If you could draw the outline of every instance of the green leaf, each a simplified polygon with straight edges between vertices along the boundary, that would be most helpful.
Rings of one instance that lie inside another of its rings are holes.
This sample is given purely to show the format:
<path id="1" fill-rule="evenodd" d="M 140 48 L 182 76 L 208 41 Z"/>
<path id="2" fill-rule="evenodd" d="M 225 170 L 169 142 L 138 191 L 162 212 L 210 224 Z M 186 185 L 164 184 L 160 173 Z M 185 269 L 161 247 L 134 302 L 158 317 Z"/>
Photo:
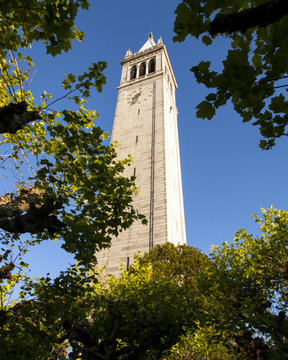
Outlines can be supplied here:
<path id="1" fill-rule="evenodd" d="M 271 104 L 270 102 L 269 109 L 271 110 L 275 113 L 283 113 L 288 114 L 288 103 L 282 93 L 278 96 L 276 96 L 271 99 Z"/>
<path id="2" fill-rule="evenodd" d="M 212 44 L 212 38 L 210 36 L 204 35 L 202 38 L 202 42 L 207 46 Z"/>
<path id="3" fill-rule="evenodd" d="M 215 109 L 211 103 L 207 101 L 203 101 L 195 107 L 198 109 L 196 114 L 197 116 L 198 117 L 203 119 L 207 118 L 209 121 L 215 114 Z"/>

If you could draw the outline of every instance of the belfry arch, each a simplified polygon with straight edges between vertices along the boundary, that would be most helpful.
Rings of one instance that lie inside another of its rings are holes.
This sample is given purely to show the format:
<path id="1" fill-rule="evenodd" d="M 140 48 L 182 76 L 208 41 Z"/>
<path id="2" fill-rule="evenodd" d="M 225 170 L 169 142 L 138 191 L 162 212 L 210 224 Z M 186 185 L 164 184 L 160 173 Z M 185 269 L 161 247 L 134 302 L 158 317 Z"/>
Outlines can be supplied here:
<path id="1" fill-rule="evenodd" d="M 143 61 L 140 65 L 139 71 L 139 75 L 140 77 L 145 75 L 146 73 L 146 63 L 144 62 Z"/>
<path id="2" fill-rule="evenodd" d="M 151 58 L 153 59 L 150 59 L 148 67 L 148 73 L 152 73 L 155 72 L 156 69 L 155 58 Z"/>
<path id="3" fill-rule="evenodd" d="M 137 69 L 136 65 L 135 65 L 131 67 L 130 74 L 130 80 L 135 79 L 137 74 Z"/>

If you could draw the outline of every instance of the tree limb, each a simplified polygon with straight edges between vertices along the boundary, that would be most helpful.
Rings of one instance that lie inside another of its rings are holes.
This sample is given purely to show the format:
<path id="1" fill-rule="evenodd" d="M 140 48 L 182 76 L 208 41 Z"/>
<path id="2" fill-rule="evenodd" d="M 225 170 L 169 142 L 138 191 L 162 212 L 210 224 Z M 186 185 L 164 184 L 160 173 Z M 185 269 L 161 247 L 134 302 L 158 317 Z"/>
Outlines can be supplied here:
<path id="1" fill-rule="evenodd" d="M 11 263 L 6 264 L 1 267 L 0 270 L 0 281 L 4 279 L 11 279 L 12 277 L 11 271 L 15 268 L 15 264 L 11 262 Z"/>
<path id="2" fill-rule="evenodd" d="M 59 220 L 56 215 L 51 215 L 52 212 L 62 207 L 62 202 L 51 197 L 44 201 L 43 199 L 44 191 L 34 188 L 26 189 L 21 190 L 20 195 L 14 198 L 12 194 L 3 195 L 0 199 L 0 228 L 6 231 L 14 233 L 36 233 L 41 232 L 47 229 L 50 235 L 52 235 L 64 227 L 64 223 Z"/>
<path id="3" fill-rule="evenodd" d="M 11 103 L 8 105 L 0 108 L 0 134 L 6 133 L 10 133 L 12 134 L 17 132 L 18 130 L 23 129 L 26 124 L 41 118 L 41 117 L 38 111 L 27 111 L 28 104 L 24 101 L 15 104 Z"/>
<path id="4" fill-rule="evenodd" d="M 210 22 L 209 27 L 210 27 L 209 32 L 211 36 L 221 33 L 231 33 L 236 31 L 240 31 L 244 33 L 248 29 L 257 26 L 264 27 L 278 21 L 288 13 L 288 0 L 272 0 L 255 8 L 248 9 L 240 12 L 228 14 L 218 14 L 212 22 Z"/>
<path id="5" fill-rule="evenodd" d="M 43 204 L 43 200 L 44 190 L 36 188 L 25 188 L 20 190 L 20 195 L 14 197 L 14 193 L 9 193 L 4 195 L 0 197 L 0 219 L 2 218 L 11 217 L 22 214 L 24 212 L 28 211 L 33 204 L 36 208 L 40 208 Z"/>

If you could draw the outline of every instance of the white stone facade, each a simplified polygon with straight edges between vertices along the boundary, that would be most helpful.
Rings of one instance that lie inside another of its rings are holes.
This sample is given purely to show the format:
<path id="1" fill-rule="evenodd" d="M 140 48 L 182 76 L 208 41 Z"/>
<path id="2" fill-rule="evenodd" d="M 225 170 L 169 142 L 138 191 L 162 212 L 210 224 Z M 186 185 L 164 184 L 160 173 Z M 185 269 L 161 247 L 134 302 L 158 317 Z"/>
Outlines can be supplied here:
<path id="1" fill-rule="evenodd" d="M 127 176 L 136 175 L 136 183 L 139 193 L 135 196 L 134 205 L 139 212 L 145 215 L 148 221 L 148 225 L 143 225 L 139 222 L 135 222 L 129 229 L 122 232 L 117 238 L 113 239 L 111 248 L 100 251 L 98 258 L 99 265 L 104 265 L 108 273 L 119 275 L 120 261 L 126 266 L 131 264 L 137 251 L 143 254 L 155 246 L 169 241 L 176 244 L 186 244 L 180 160 L 177 121 L 177 111 L 175 99 L 175 89 L 177 85 L 171 66 L 165 46 L 160 38 L 156 45 L 150 33 L 148 40 L 139 51 L 134 54 L 128 50 L 122 62 L 122 72 L 120 85 L 118 89 L 118 97 L 112 134 L 112 141 L 118 141 L 117 151 L 119 159 L 125 159 L 129 153 L 133 158 L 133 164 L 124 171 Z"/>

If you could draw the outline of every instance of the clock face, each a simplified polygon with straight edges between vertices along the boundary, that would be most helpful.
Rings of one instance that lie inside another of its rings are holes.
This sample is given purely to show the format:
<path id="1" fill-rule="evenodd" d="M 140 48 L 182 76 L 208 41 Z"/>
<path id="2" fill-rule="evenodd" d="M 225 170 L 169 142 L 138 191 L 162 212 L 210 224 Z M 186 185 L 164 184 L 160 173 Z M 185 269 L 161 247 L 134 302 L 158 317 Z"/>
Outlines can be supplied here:
<path id="1" fill-rule="evenodd" d="M 134 105 L 138 101 L 140 96 L 141 96 L 142 92 L 141 90 L 140 92 L 136 93 L 133 97 L 130 105 Z"/>

